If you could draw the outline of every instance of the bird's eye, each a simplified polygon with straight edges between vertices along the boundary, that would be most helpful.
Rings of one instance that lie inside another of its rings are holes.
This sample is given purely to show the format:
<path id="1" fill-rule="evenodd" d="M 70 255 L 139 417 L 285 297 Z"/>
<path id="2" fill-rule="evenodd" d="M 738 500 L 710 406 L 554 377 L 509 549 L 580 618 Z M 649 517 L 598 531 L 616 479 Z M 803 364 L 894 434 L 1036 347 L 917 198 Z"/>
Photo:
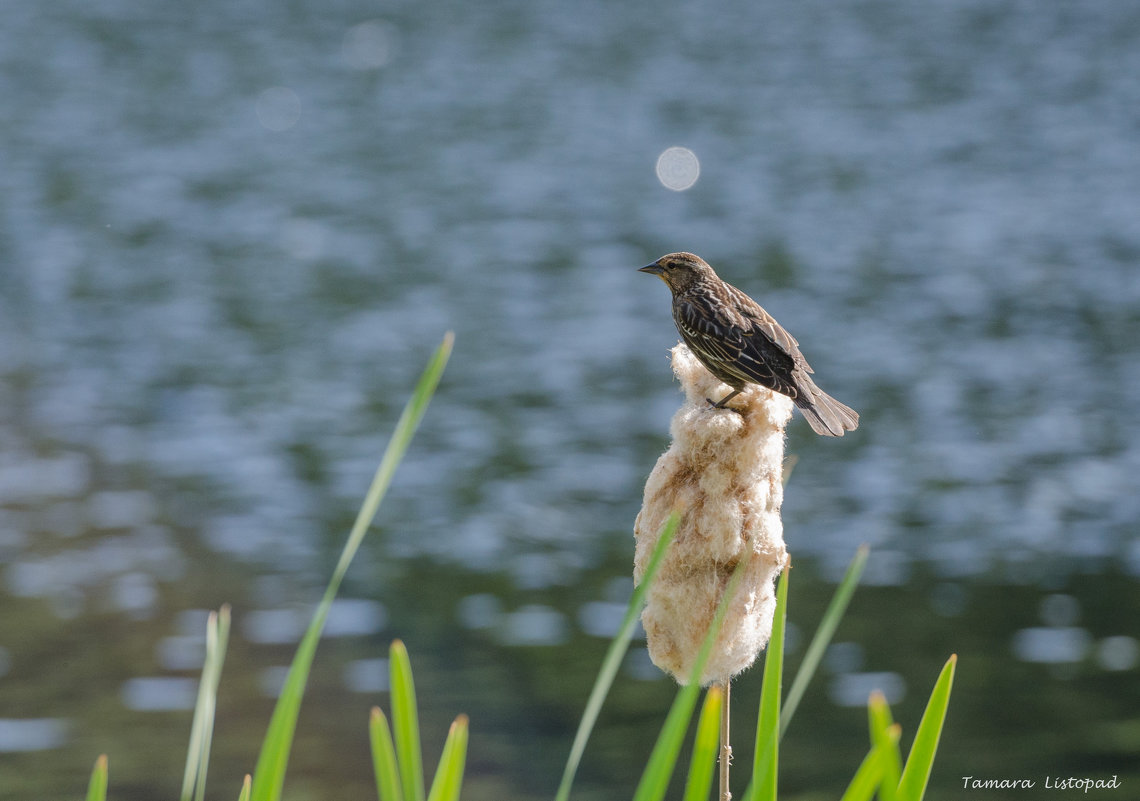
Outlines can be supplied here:
<path id="1" fill-rule="evenodd" d="M 675 268 L 676 267 L 676 263 L 672 262 L 667 262 L 664 266 L 667 270 L 671 270 Z"/>

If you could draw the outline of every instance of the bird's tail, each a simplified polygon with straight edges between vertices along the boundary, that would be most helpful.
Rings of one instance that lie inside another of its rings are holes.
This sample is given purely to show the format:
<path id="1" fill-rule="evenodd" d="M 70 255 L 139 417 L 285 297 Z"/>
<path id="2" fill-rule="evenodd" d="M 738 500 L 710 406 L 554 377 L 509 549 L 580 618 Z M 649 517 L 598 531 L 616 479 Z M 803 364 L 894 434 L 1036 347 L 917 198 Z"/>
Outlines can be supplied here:
<path id="1" fill-rule="evenodd" d="M 818 388 L 814 383 L 810 383 L 806 392 L 801 392 L 794 400 L 813 430 L 819 435 L 841 437 L 847 431 L 857 429 L 859 421 L 859 414 L 849 407 L 841 403 Z"/>

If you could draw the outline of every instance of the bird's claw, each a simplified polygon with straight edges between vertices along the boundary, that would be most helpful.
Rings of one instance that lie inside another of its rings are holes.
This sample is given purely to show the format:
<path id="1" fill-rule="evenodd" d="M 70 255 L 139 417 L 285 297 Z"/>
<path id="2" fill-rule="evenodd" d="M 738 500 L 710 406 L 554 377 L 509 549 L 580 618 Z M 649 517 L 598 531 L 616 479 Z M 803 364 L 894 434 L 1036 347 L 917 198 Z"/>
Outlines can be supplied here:
<path id="1" fill-rule="evenodd" d="M 706 398 L 706 402 L 714 409 L 723 409 L 737 413 L 743 417 L 744 413 L 736 409 L 729 407 L 722 402 L 718 403 L 713 401 L 709 398 Z"/>

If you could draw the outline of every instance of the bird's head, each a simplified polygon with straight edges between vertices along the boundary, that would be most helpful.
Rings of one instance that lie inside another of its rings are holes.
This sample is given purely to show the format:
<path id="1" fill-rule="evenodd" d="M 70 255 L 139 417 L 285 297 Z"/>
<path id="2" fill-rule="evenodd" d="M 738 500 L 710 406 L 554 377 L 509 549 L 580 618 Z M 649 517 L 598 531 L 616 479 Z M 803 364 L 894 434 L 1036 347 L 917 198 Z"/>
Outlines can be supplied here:
<path id="1" fill-rule="evenodd" d="M 685 252 L 678 252 L 665 255 L 652 264 L 642 267 L 639 271 L 657 275 L 666 283 L 674 294 L 681 292 L 701 281 L 716 277 L 711 267 L 699 257 L 691 253 Z"/>

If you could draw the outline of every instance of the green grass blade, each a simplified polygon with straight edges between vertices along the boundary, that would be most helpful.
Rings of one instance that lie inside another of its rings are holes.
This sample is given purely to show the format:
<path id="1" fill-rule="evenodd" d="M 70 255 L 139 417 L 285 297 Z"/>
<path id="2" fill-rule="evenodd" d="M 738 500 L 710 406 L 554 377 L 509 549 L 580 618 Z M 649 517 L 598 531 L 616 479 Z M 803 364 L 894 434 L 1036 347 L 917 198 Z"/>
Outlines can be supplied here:
<path id="1" fill-rule="evenodd" d="M 421 745 L 417 703 L 411 666 L 407 650 L 401 640 L 394 640 L 390 649 L 390 690 L 395 746 L 403 791 L 404 801 L 424 801 L 425 795 Z"/>
<path id="2" fill-rule="evenodd" d="M 723 691 L 720 686 L 713 686 L 708 689 L 698 721 L 693 750 L 683 801 L 707 801 L 712 782 L 718 754 Z"/>
<path id="3" fill-rule="evenodd" d="M 300 705 L 319 637 L 328 613 L 328 604 L 322 602 L 318 608 L 314 622 L 304 636 L 288 672 L 285 683 L 274 710 L 258 759 L 253 779 L 252 798 L 256 801 L 277 801 L 280 797 Z"/>
<path id="4" fill-rule="evenodd" d="M 956 654 L 951 656 L 944 666 L 936 682 L 917 730 L 898 787 L 898 797 L 907 801 L 921 801 L 924 795 L 939 742 L 952 688 L 957 659 Z"/>
<path id="5" fill-rule="evenodd" d="M 105 801 L 107 793 L 108 783 L 108 756 L 104 754 L 99 756 L 95 762 L 90 779 L 86 797 L 86 801 Z"/>
<path id="6" fill-rule="evenodd" d="M 660 801 L 664 797 L 676 763 L 678 753 L 689 723 L 700 689 L 698 684 L 691 683 L 680 689 L 671 707 L 635 793 L 634 801 Z"/>
<path id="7" fill-rule="evenodd" d="M 882 776 L 882 754 L 878 748 L 872 748 L 859 767 L 840 801 L 870 801 L 881 782 Z"/>
<path id="8" fill-rule="evenodd" d="M 369 724 L 369 736 L 379 801 L 403 801 L 400 776 L 392 737 L 388 721 L 379 707 L 372 707 Z"/>
<path id="9" fill-rule="evenodd" d="M 868 713 L 870 737 L 873 746 L 880 752 L 881 774 L 879 793 L 880 801 L 894 801 L 901 773 L 901 756 L 898 745 L 901 728 L 893 722 L 888 703 L 882 693 L 876 690 L 872 692 L 868 704 Z"/>
<path id="10" fill-rule="evenodd" d="M 729 607 L 750 561 L 747 557 L 739 562 L 728 583 L 713 620 L 703 641 L 689 679 L 689 683 L 681 688 L 671 707 L 645 769 L 634 796 L 634 801 L 659 801 L 664 797 L 676 763 L 678 754 L 691 718 L 700 690 L 700 681 Z"/>
<path id="11" fill-rule="evenodd" d="M 618 632 L 612 640 L 590 695 L 577 730 L 556 796 L 554 801 L 567 801 L 572 783 L 589 738 L 608 692 L 612 685 L 626 652 L 649 588 L 662 562 L 668 546 L 672 540 L 680 520 L 679 514 L 673 513 L 665 522 L 640 584 L 635 588 Z"/>
<path id="12" fill-rule="evenodd" d="M 466 715 L 459 715 L 450 728 L 427 801 L 458 801 L 462 784 L 467 749 L 469 722 Z"/>
<path id="13" fill-rule="evenodd" d="M 205 797 L 205 788 L 216 709 L 216 698 L 229 635 L 231 615 L 229 605 L 223 605 L 218 612 L 211 612 L 207 622 L 206 653 L 192 725 L 182 787 L 180 797 L 181 801 L 190 801 L 192 796 L 200 801 Z"/>
<path id="14" fill-rule="evenodd" d="M 758 714 L 752 783 L 745 797 L 751 801 L 775 801 L 777 791 L 780 701 L 782 687 L 783 657 L 789 571 L 786 566 L 782 573 L 777 587 L 776 606 L 771 637 L 766 652 L 760 703 Z"/>
<path id="15" fill-rule="evenodd" d="M 217 692 L 227 647 L 231 621 L 231 612 L 228 604 L 223 604 L 214 620 L 216 625 L 207 629 L 207 663 L 210 667 L 209 683 L 204 694 L 206 701 L 206 716 L 201 735 L 202 741 L 196 780 L 196 801 L 204 801 L 208 768 L 216 710 Z"/>
<path id="16" fill-rule="evenodd" d="M 254 776 L 252 798 L 256 801 L 279 801 L 301 701 L 316 648 L 333 600 L 351 561 L 355 555 L 436 388 L 452 349 L 453 335 L 449 332 L 430 360 L 400 418 L 362 505 L 328 586 L 301 641 L 286 678 L 285 684 L 274 710 L 259 756 Z"/>
<path id="17" fill-rule="evenodd" d="M 211 612 L 207 624 L 207 641 L 206 654 L 193 717 L 183 779 L 179 797 L 181 801 L 190 801 L 193 794 L 201 758 L 202 744 L 202 735 L 207 715 L 208 702 L 207 695 L 208 677 L 210 670 L 210 644 L 213 630 L 216 630 L 216 613 Z"/>
<path id="18" fill-rule="evenodd" d="M 863 545 L 857 551 L 844 576 L 836 590 L 813 637 L 786 697 L 780 719 L 780 735 L 783 736 L 824 654 L 834 635 L 836 629 L 847 608 L 864 569 L 869 553 L 869 546 Z"/>
<path id="19" fill-rule="evenodd" d="M 786 488 L 790 481 L 791 476 L 799 460 L 798 454 L 792 453 L 786 456 L 783 463 L 781 481 L 782 485 Z"/>
<path id="20" fill-rule="evenodd" d="M 400 462 L 403 458 L 438 384 L 453 348 L 454 335 L 448 332 L 428 363 L 401 415 L 357 517 L 339 561 L 334 571 L 334 579 L 338 585 L 354 556 L 367 530 L 375 516 Z"/>
<path id="21" fill-rule="evenodd" d="M 246 774 L 243 781 L 242 789 L 239 794 L 239 801 L 250 801 L 251 792 L 252 778 L 249 774 Z"/>

